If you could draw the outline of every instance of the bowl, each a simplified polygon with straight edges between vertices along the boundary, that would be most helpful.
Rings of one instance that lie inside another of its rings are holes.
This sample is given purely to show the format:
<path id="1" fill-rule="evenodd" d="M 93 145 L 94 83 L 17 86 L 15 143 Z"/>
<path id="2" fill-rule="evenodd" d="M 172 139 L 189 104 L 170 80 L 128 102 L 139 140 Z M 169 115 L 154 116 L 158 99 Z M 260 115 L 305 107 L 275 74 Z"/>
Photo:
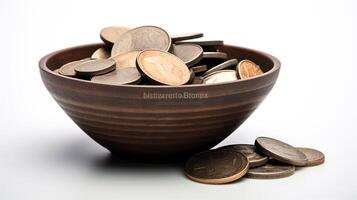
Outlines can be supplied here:
<path id="1" fill-rule="evenodd" d="M 64 76 L 57 74 L 54 70 L 69 62 L 89 57 L 97 49 L 104 46 L 101 44 L 89 44 L 60 50 L 45 56 L 39 61 L 40 73 L 44 84 L 54 99 L 73 121 L 91 138 L 114 154 L 128 158 L 160 160 L 177 160 L 211 148 L 219 143 L 232 133 L 248 118 L 264 99 L 274 86 L 280 70 L 280 63 L 278 59 L 265 53 L 250 49 L 229 45 L 221 46 L 220 50 L 226 52 L 230 58 L 249 59 L 260 65 L 265 73 L 252 78 L 217 84 L 203 85 L 165 86 L 135 85 L 106 85 Z"/>

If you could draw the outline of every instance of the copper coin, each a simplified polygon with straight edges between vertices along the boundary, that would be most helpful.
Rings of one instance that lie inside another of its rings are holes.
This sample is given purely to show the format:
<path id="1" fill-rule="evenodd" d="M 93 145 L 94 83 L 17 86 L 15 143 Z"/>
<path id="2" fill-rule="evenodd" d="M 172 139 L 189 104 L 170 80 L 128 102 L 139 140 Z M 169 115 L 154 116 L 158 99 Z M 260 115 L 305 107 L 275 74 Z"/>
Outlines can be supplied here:
<path id="1" fill-rule="evenodd" d="M 307 158 L 307 162 L 306 166 L 314 166 L 319 165 L 323 163 L 324 163 L 325 157 L 323 153 L 317 150 L 309 148 L 304 148 L 298 147 L 297 149 L 303 153 Z"/>
<path id="2" fill-rule="evenodd" d="M 115 56 L 129 51 L 136 50 L 155 49 L 159 50 L 166 51 L 170 50 L 171 46 L 171 39 L 167 32 L 159 27 L 151 26 L 141 26 L 143 27 L 138 27 L 130 30 L 123 34 L 119 38 L 114 44 L 112 49 L 111 56 Z"/>
<path id="3" fill-rule="evenodd" d="M 136 68 L 136 61 L 137 57 L 141 51 L 135 50 L 127 52 L 114 56 L 115 57 L 111 57 L 116 63 L 116 68 L 134 67 Z"/>
<path id="4" fill-rule="evenodd" d="M 115 61 L 112 59 L 102 59 L 98 60 L 92 60 L 76 65 L 74 69 L 76 73 L 77 74 L 81 76 L 92 76 L 106 74 L 115 69 Z"/>
<path id="5" fill-rule="evenodd" d="M 172 35 L 171 38 L 173 42 L 175 42 L 185 40 L 194 39 L 199 38 L 204 36 L 204 34 L 202 33 L 188 33 L 188 34 Z"/>
<path id="6" fill-rule="evenodd" d="M 78 61 L 73 61 L 64 65 L 60 68 L 59 67 L 58 73 L 65 76 L 74 77 L 76 76 L 76 73 L 74 69 L 76 65 L 86 62 L 90 60 L 89 58 L 85 58 L 87 59 L 76 60 Z"/>
<path id="7" fill-rule="evenodd" d="M 199 73 L 207 71 L 207 65 L 199 65 L 197 66 L 191 67 L 191 68 L 195 73 Z"/>
<path id="8" fill-rule="evenodd" d="M 269 179 L 282 178 L 287 177 L 293 175 L 295 171 L 295 167 L 293 166 L 285 165 L 279 164 L 281 165 L 275 164 L 267 164 L 256 168 L 252 168 L 248 170 L 247 174 L 244 176 L 247 178 L 265 179 Z"/>
<path id="9" fill-rule="evenodd" d="M 307 163 L 307 158 L 304 154 L 294 147 L 288 144 L 278 140 L 272 138 L 264 137 L 258 137 L 255 142 L 255 145 L 259 151 L 260 152 L 277 160 L 283 163 L 298 166 L 305 166 Z"/>
<path id="10" fill-rule="evenodd" d="M 225 60 L 228 59 L 228 55 L 226 53 L 222 52 L 203 52 L 203 58 L 208 59 L 221 59 Z"/>
<path id="11" fill-rule="evenodd" d="M 198 45 L 192 44 L 182 44 L 180 45 L 175 45 L 173 48 L 173 54 L 175 55 L 183 61 L 184 61 L 187 66 L 191 66 L 197 63 L 202 59 L 203 51 L 202 47 Z"/>
<path id="12" fill-rule="evenodd" d="M 244 60 L 240 61 L 237 67 L 237 71 L 241 79 L 251 78 L 252 77 L 260 75 L 264 73 L 258 65 L 253 62 L 249 60 Z"/>
<path id="13" fill-rule="evenodd" d="M 91 59 L 106 59 L 110 57 L 110 54 L 108 50 L 107 50 L 103 47 L 98 49 L 92 54 Z"/>
<path id="14" fill-rule="evenodd" d="M 202 75 L 203 77 L 208 75 L 214 72 L 225 69 L 229 68 L 229 67 L 237 65 L 238 61 L 237 59 L 231 59 L 229 60 L 224 62 L 216 66 L 215 66 L 208 70 Z"/>
<path id="15" fill-rule="evenodd" d="M 109 26 L 111 27 L 106 27 L 101 30 L 100 33 L 100 37 L 106 44 L 113 45 L 120 37 L 122 35 L 126 32 L 130 30 L 130 28 L 117 26 Z"/>
<path id="16" fill-rule="evenodd" d="M 180 85 L 186 84 L 190 78 L 190 72 L 188 68 L 184 62 L 173 54 L 164 51 L 156 50 L 145 50 L 140 53 L 137 58 L 137 67 L 141 73 L 152 81 L 156 83 L 175 86 Z"/>
<path id="17" fill-rule="evenodd" d="M 222 70 L 214 72 L 204 77 L 203 78 L 203 83 L 206 84 L 221 83 L 233 81 L 238 80 L 236 71 L 234 70 Z"/>
<path id="18" fill-rule="evenodd" d="M 109 73 L 103 75 L 97 76 L 92 77 L 91 81 L 94 82 L 98 83 L 114 85 L 133 84 L 137 84 L 140 82 L 141 78 L 141 76 L 137 69 L 132 67 L 127 67 L 129 68 L 120 68 L 113 71 Z"/>
<path id="19" fill-rule="evenodd" d="M 249 167 L 249 163 L 247 158 L 243 154 L 232 151 L 220 149 L 214 149 L 216 150 L 211 150 L 200 153 L 190 158 L 187 162 L 185 166 L 185 173 L 187 177 L 194 181 L 203 183 L 212 184 L 220 184 L 232 182 L 237 180 L 243 176 L 247 173 Z"/>
<path id="20" fill-rule="evenodd" d="M 231 145 L 220 147 L 221 148 L 229 150 L 236 151 L 241 153 L 247 157 L 249 161 L 250 168 L 258 167 L 264 165 L 268 162 L 268 158 L 267 156 L 263 156 L 258 153 L 255 146 L 250 144 L 233 144 L 235 145 Z"/>
<path id="21" fill-rule="evenodd" d="M 202 46 L 223 46 L 224 44 L 225 43 L 221 40 L 210 40 L 202 41 L 192 40 L 189 40 L 185 41 L 179 41 L 174 44 L 196 44 Z"/>

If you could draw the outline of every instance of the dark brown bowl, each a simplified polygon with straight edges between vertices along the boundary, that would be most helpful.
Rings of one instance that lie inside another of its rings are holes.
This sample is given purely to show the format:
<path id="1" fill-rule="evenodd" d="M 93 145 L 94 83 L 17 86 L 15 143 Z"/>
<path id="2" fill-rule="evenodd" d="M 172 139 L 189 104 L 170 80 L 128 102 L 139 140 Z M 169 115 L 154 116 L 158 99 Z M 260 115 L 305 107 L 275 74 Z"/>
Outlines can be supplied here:
<path id="1" fill-rule="evenodd" d="M 249 59 L 255 62 L 263 68 L 264 74 L 253 78 L 226 83 L 206 85 L 162 86 L 128 85 L 117 86 L 100 84 L 63 76 L 51 71 L 68 62 L 88 57 L 103 44 L 90 44 L 57 51 L 42 58 L 39 63 L 41 76 L 46 87 L 53 97 L 62 108 L 86 134 L 113 153 L 132 158 L 168 160 L 176 159 L 193 154 L 199 151 L 206 150 L 216 145 L 228 136 L 244 122 L 259 105 L 270 91 L 277 79 L 280 67 L 280 61 L 273 56 L 257 51 L 235 46 L 225 45 L 221 50 L 228 53 L 230 58 Z"/>

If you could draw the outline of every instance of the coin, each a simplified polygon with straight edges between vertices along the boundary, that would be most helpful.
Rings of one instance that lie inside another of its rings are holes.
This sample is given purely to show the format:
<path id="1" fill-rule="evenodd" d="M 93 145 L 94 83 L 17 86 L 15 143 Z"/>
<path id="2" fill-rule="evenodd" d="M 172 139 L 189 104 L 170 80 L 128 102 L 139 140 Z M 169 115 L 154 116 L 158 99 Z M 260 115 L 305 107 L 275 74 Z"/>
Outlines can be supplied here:
<path id="1" fill-rule="evenodd" d="M 97 76 L 92 77 L 91 81 L 94 82 L 98 83 L 114 85 L 133 84 L 137 84 L 140 82 L 141 78 L 141 76 L 137 69 L 132 67 L 129 67 L 125 68 L 118 68 L 115 70 L 109 73 L 103 75 Z"/>
<path id="2" fill-rule="evenodd" d="M 225 60 L 228 59 L 228 55 L 226 53 L 222 52 L 203 52 L 203 58 L 216 59 L 221 59 Z"/>
<path id="3" fill-rule="evenodd" d="M 221 40 L 210 40 L 202 41 L 192 40 L 189 40 L 185 41 L 179 41 L 174 44 L 196 44 L 202 46 L 223 46 L 224 44 L 225 43 Z"/>
<path id="4" fill-rule="evenodd" d="M 192 84 L 194 82 L 195 78 L 196 78 L 195 73 L 191 68 L 190 70 L 190 77 L 188 83 L 188 84 Z"/>
<path id="5" fill-rule="evenodd" d="M 86 62 L 90 60 L 89 58 L 85 58 L 87 59 L 83 59 L 71 62 L 64 65 L 58 70 L 59 74 L 66 76 L 73 77 L 77 76 L 76 75 L 76 73 L 74 69 L 76 65 Z"/>
<path id="6" fill-rule="evenodd" d="M 110 57 L 110 53 L 103 47 L 98 49 L 92 54 L 91 59 L 106 59 Z"/>
<path id="7" fill-rule="evenodd" d="M 237 59 L 231 59 L 229 60 L 224 62 L 206 71 L 202 76 L 204 77 L 214 72 L 221 70 L 226 69 L 234 65 L 237 65 L 238 61 Z"/>
<path id="8" fill-rule="evenodd" d="M 135 50 L 127 52 L 114 56 L 115 57 L 111 57 L 116 63 L 116 68 L 134 67 L 136 68 L 136 61 L 137 57 L 141 51 Z"/>
<path id="9" fill-rule="evenodd" d="M 238 80 L 237 75 L 235 70 L 221 70 L 212 73 L 204 77 L 203 78 L 203 83 L 205 84 L 220 83 L 227 82 L 231 81 Z"/>
<path id="10" fill-rule="evenodd" d="M 157 83 L 175 86 L 186 84 L 189 81 L 190 75 L 189 69 L 183 61 L 174 55 L 170 53 L 164 51 L 156 50 L 144 50 L 138 55 L 137 60 L 137 67 L 141 73 L 154 82 Z"/>
<path id="11" fill-rule="evenodd" d="M 185 173 L 187 177 L 194 181 L 210 184 L 220 184 L 232 182 L 237 180 L 243 176 L 247 173 L 249 167 L 249 163 L 247 158 L 243 154 L 236 152 L 227 150 L 219 149 L 214 149 L 216 150 L 211 150 L 200 153 L 190 158 L 187 162 L 185 166 Z"/>
<path id="12" fill-rule="evenodd" d="M 184 61 L 187 66 L 191 66 L 199 62 L 202 58 L 203 50 L 201 46 L 193 44 L 183 44 L 179 45 L 175 45 L 173 48 L 173 54 L 175 55 L 183 61 Z"/>
<path id="13" fill-rule="evenodd" d="M 59 73 L 59 69 L 61 68 L 56 68 L 58 69 L 54 69 L 53 72 L 58 73 Z"/>
<path id="14" fill-rule="evenodd" d="M 324 163 L 325 157 L 323 153 L 317 150 L 309 148 L 304 148 L 298 147 L 297 149 L 303 153 L 307 158 L 307 162 L 306 166 L 314 166 L 319 165 L 323 163 Z"/>
<path id="15" fill-rule="evenodd" d="M 243 60 L 241 61 L 240 61 L 237 67 L 237 70 L 239 75 L 241 79 L 244 79 L 256 76 L 263 74 L 263 72 L 259 66 L 253 62 L 249 60 Z"/>
<path id="16" fill-rule="evenodd" d="M 171 38 L 173 42 L 175 42 L 185 40 L 193 39 L 202 37 L 205 35 L 202 33 L 188 33 L 188 34 L 172 35 Z"/>
<path id="17" fill-rule="evenodd" d="M 195 73 L 199 73 L 207 71 L 207 65 L 199 65 L 197 66 L 191 67 L 191 68 Z"/>
<path id="18" fill-rule="evenodd" d="M 195 77 L 195 78 L 191 84 L 202 84 L 203 83 L 203 79 L 200 77 Z"/>
<path id="19" fill-rule="evenodd" d="M 133 50 L 157 49 L 164 51 L 168 51 L 171 47 L 171 39 L 167 32 L 159 27 L 151 26 L 141 26 L 143 27 L 138 27 L 130 30 L 120 36 L 118 40 L 114 44 L 112 50 L 111 55 L 114 56 Z"/>
<path id="20" fill-rule="evenodd" d="M 284 165 L 271 164 L 267 164 L 256 168 L 252 168 L 248 170 L 247 174 L 244 176 L 247 178 L 266 179 L 270 179 L 281 178 L 287 177 L 293 175 L 295 171 L 295 167 L 294 166 Z"/>
<path id="21" fill-rule="evenodd" d="M 235 145 L 231 145 L 220 147 L 220 148 L 228 150 L 236 151 L 241 153 L 247 157 L 249 161 L 250 168 L 258 167 L 264 165 L 268 162 L 268 157 L 264 156 L 261 155 L 257 153 L 256 148 L 254 145 L 248 144 L 233 144 Z"/>
<path id="22" fill-rule="evenodd" d="M 305 166 L 307 163 L 307 159 L 305 155 L 294 147 L 281 141 L 272 138 L 264 137 L 258 137 L 255 141 L 255 145 L 259 151 L 267 156 L 269 156 L 283 163 L 298 166 Z"/>
<path id="23" fill-rule="evenodd" d="M 109 26 L 111 27 L 106 27 L 101 30 L 100 33 L 100 37 L 105 43 L 109 45 L 113 45 L 119 38 L 121 35 L 130 30 L 130 28 L 117 26 Z"/>
<path id="24" fill-rule="evenodd" d="M 115 61 L 112 59 L 103 59 L 99 60 L 92 60 L 76 65 L 74 69 L 76 73 L 77 74 L 81 76 L 90 76 L 101 75 L 109 72 L 114 70 L 115 68 Z"/>

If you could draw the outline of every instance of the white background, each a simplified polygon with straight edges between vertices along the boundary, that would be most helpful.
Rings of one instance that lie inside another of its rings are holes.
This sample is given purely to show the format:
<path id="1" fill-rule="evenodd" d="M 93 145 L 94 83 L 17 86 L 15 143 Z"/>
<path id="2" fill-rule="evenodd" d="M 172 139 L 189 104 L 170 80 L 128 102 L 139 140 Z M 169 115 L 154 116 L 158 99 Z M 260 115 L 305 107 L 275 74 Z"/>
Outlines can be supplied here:
<path id="1" fill-rule="evenodd" d="M 357 195 L 356 188 L 356 121 L 356 71 L 356 32 L 357 7 L 353 1 L 320 1 L 300 0 L 295 2 L 282 0 L 258 1 L 184 1 L 103 1 L 19 1 L 0 1 L 0 52 L 1 57 L 0 98 L 0 200 L 47 199 L 218 199 L 355 199 Z M 248 47 L 268 52 L 281 60 L 282 66 L 280 77 L 272 92 L 254 114 L 236 131 L 220 145 L 234 143 L 253 143 L 257 136 L 274 137 L 295 145 L 317 148 L 326 154 L 326 163 L 322 166 L 300 169 L 292 177 L 274 180 L 258 180 L 246 179 L 227 185 L 207 185 L 191 182 L 182 175 L 181 166 L 126 163 L 115 165 L 108 162 L 109 153 L 86 136 L 64 113 L 47 92 L 40 79 L 37 61 L 44 55 L 52 51 L 71 46 L 100 41 L 98 33 L 101 28 L 108 25 L 137 26 L 150 24 L 161 26 L 173 34 L 192 32 L 204 32 L 208 39 L 224 39 L 226 43 Z"/>

